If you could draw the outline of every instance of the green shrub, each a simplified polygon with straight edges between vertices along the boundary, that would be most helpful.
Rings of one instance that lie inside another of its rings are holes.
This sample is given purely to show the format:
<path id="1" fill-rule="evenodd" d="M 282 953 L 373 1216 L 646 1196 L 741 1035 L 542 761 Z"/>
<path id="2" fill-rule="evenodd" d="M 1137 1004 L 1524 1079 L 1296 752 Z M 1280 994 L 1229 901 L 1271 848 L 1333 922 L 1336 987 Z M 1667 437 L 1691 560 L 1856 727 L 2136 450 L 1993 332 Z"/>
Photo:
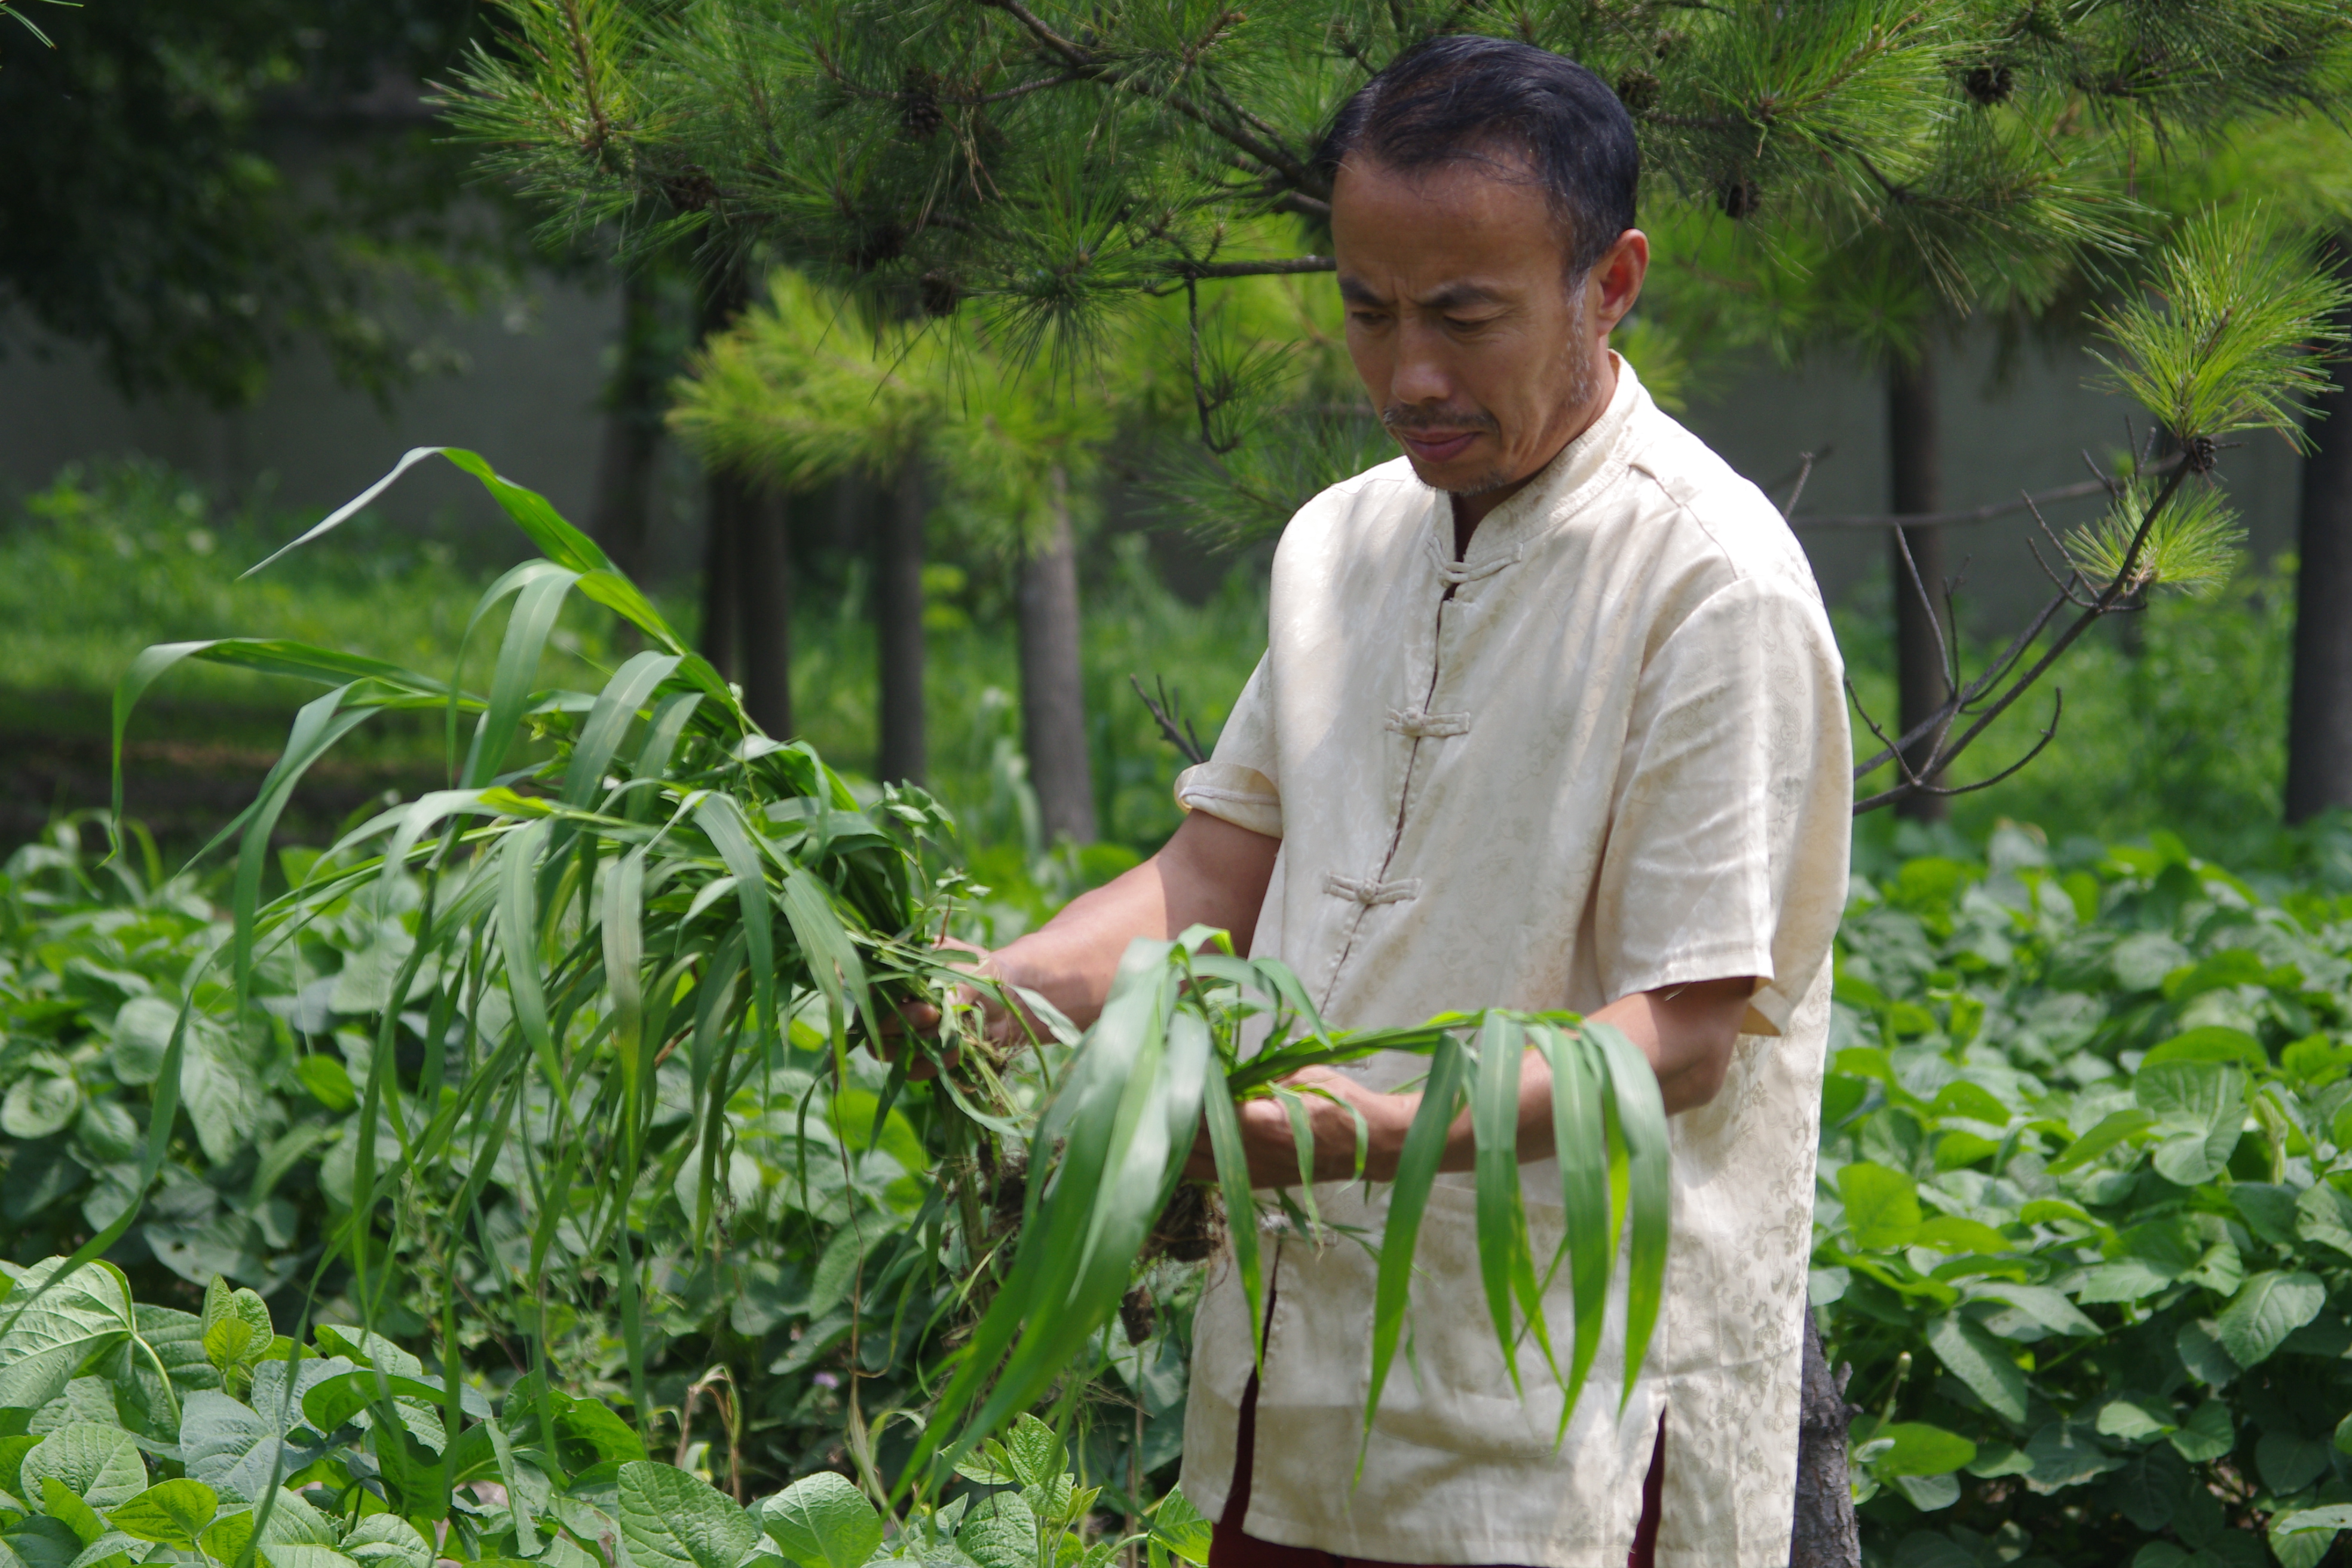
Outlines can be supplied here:
<path id="1" fill-rule="evenodd" d="M 1872 1559 L 1906 1567 L 1950 1563 L 2261 1563 L 2313 1568 L 2352 1501 L 2352 1323 L 2343 1309 L 2352 1280 L 2352 900 L 2305 889 L 2271 898 L 2161 837 L 2157 847 L 2050 855 L 2037 834 L 2004 825 L 1981 862 L 1928 854 L 1888 865 L 1857 886 L 1841 936 L 1811 1289 L 1833 1359 L 1852 1362 L 1856 1479 Z"/>
<path id="2" fill-rule="evenodd" d="M 350 1325 L 313 1323 L 306 1344 L 278 1334 L 260 1296 L 212 1279 L 199 1314 L 136 1300 L 121 1270 L 100 1261 L 61 1275 L 62 1258 L 0 1268 L 0 1559 L 15 1568 L 117 1568 L 190 1562 L 209 1568 L 427 1568 L 438 1561 L 510 1563 L 532 1558 L 551 1568 L 853 1568 L 876 1561 L 965 1564 L 967 1568 L 1101 1568 L 1128 1542 L 1077 1535 L 1097 1498 L 1069 1477 L 1062 1441 L 1032 1419 L 964 1466 L 964 1493 L 943 1508 L 910 1513 L 893 1533 L 853 1481 L 821 1471 L 747 1509 L 700 1475 L 650 1459 L 640 1433 L 605 1406 L 522 1376 L 499 1389 L 445 1379 L 384 1337 Z M 1180 1503 L 1153 1523 L 1152 1544 L 1205 1561 L 1205 1529 Z"/>

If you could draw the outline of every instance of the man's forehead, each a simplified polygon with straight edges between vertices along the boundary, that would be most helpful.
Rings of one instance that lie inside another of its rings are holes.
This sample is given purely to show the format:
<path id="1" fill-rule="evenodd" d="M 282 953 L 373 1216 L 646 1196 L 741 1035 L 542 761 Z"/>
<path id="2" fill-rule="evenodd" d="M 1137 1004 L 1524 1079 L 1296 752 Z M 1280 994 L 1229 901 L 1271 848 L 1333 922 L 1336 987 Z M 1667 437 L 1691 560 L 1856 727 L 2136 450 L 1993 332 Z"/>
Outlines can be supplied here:
<path id="1" fill-rule="evenodd" d="M 1339 273 L 1337 285 L 1343 299 L 1351 303 L 1389 305 L 1399 292 L 1415 305 L 1440 310 L 1515 302 L 1524 291 L 1498 279 L 1481 276 L 1441 277 L 1423 282 L 1408 279 L 1401 289 L 1384 282 L 1380 284 L 1352 270 Z"/>

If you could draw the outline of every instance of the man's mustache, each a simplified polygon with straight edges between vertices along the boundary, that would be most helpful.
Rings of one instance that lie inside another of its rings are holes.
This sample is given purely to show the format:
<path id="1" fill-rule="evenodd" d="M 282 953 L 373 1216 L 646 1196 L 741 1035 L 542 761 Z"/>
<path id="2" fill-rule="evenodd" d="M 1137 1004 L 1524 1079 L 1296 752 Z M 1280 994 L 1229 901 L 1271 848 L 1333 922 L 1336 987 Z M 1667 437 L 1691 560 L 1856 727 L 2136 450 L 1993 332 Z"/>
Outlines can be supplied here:
<path id="1" fill-rule="evenodd" d="M 1423 405 L 1392 405 L 1381 409 L 1380 416 L 1382 426 L 1392 431 L 1415 431 L 1439 429 L 1456 432 L 1474 431 L 1499 433 L 1498 422 L 1484 410 L 1433 408 Z"/>

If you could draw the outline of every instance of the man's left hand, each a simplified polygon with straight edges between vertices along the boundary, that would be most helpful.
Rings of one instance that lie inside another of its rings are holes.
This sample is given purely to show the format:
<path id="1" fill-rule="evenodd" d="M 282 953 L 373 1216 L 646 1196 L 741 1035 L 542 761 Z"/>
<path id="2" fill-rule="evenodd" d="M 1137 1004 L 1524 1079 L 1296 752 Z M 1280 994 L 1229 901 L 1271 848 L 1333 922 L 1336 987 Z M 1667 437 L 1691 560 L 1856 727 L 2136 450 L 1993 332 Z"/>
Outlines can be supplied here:
<path id="1" fill-rule="evenodd" d="M 1651 1063 L 1668 1115 L 1707 1103 L 1720 1090 L 1756 983 L 1745 977 L 1701 982 L 1622 997 L 1591 1016 L 1623 1031 Z M 1376 1181 L 1391 1181 L 1421 1097 L 1374 1091 L 1337 1070 L 1317 1067 L 1284 1081 L 1302 1097 L 1311 1139 L 1314 1182 L 1353 1180 L 1358 1175 L 1359 1113 L 1364 1142 L 1362 1177 Z M 1301 1184 L 1298 1153 L 1289 1107 L 1269 1096 L 1236 1106 L 1253 1188 L 1278 1188 Z M 1521 1065 L 1517 1147 L 1522 1163 L 1549 1159 L 1554 1152 L 1550 1074 L 1543 1058 L 1530 1051 Z M 1439 1169 L 1454 1173 L 1474 1168 L 1475 1137 L 1466 1109 L 1451 1124 Z M 1215 1181 L 1214 1157 L 1203 1127 L 1185 1169 L 1191 1180 Z"/>

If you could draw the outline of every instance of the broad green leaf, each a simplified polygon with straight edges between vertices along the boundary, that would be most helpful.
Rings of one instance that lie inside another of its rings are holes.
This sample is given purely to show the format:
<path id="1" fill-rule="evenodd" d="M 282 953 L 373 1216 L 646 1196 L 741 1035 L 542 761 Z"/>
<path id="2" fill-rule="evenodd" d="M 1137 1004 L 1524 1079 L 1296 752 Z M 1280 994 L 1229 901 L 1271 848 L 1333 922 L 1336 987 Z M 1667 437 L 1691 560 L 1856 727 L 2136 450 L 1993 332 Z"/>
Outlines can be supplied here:
<path id="1" fill-rule="evenodd" d="M 2110 1113 L 2050 1161 L 2047 1169 L 2053 1174 L 2078 1168 L 2126 1142 L 2155 1124 L 2155 1117 L 2146 1109 L 2134 1108 Z"/>
<path id="2" fill-rule="evenodd" d="M 2139 1442 L 2168 1435 L 2177 1429 L 2172 1408 L 2168 1400 L 2149 1395 L 2118 1394 L 2100 1407 L 2094 1426 L 2098 1434 L 2129 1442 Z"/>
<path id="3" fill-rule="evenodd" d="M 341 1550 L 359 1563 L 381 1568 L 433 1568 L 436 1556 L 433 1544 L 405 1519 L 394 1514 L 373 1514 L 363 1517 L 344 1534 Z"/>
<path id="4" fill-rule="evenodd" d="M 108 1531 L 104 1520 L 88 1501 L 77 1494 L 66 1482 L 52 1475 L 38 1478 L 37 1489 L 30 1497 L 45 1515 L 66 1525 L 86 1547 L 98 1542 Z"/>
<path id="5" fill-rule="evenodd" d="M 2235 1433 L 2230 1409 L 2222 1401 L 2210 1399 L 2201 1404 L 2167 1441 L 2185 1459 L 2200 1464 L 2224 1456 L 2235 1447 Z"/>
<path id="6" fill-rule="evenodd" d="M 130 1434 L 119 1428 L 79 1421 L 57 1429 L 23 1458 L 19 1476 L 26 1489 L 37 1489 L 44 1479 L 54 1479 L 94 1509 L 110 1509 L 145 1490 L 149 1479 L 141 1453 Z"/>
<path id="7" fill-rule="evenodd" d="M 217 1563 L 234 1567 L 244 1555 L 254 1537 L 254 1516 L 250 1509 L 220 1516 L 199 1534 L 200 1550 Z"/>
<path id="8" fill-rule="evenodd" d="M 2332 1542 L 2336 1531 L 2352 1527 L 2352 1505 L 2340 1503 L 2281 1514 L 2273 1520 L 2270 1530 L 2273 1537 L 2315 1532 L 2324 1532 L 2324 1538 Z"/>
<path id="9" fill-rule="evenodd" d="M 2223 1346 L 2213 1322 L 2200 1320 L 2183 1324 L 2175 1336 L 2176 1349 L 2188 1371 L 2200 1381 L 2217 1390 L 2229 1384 L 2242 1370 Z"/>
<path id="10" fill-rule="evenodd" d="M 82 1540 L 64 1522 L 37 1514 L 12 1528 L 0 1542 L 7 1545 L 27 1568 L 68 1568 L 83 1549 Z"/>
<path id="11" fill-rule="evenodd" d="M 1857 1247 L 1868 1250 L 1884 1250 L 1908 1245 L 1919 1228 L 1922 1215 L 1912 1177 L 1871 1162 L 1856 1162 L 1841 1168 L 1837 1179 L 1848 1228 L 1853 1232 Z"/>
<path id="12" fill-rule="evenodd" d="M 0 1101 L 0 1131 L 16 1139 L 28 1141 L 47 1137 L 64 1128 L 80 1110 L 81 1093 L 71 1076 L 37 1071 L 18 1078 Z"/>
<path id="13" fill-rule="evenodd" d="M 106 1265 L 86 1264 L 62 1279 L 54 1278 L 64 1259 L 51 1258 L 26 1270 L 0 1309 L 0 1407 L 36 1408 L 58 1395 L 82 1367 L 135 1331 L 135 1315 L 121 1275 Z"/>
<path id="14" fill-rule="evenodd" d="M 1153 1541 L 1175 1556 L 1200 1568 L 1207 1568 L 1212 1539 L 1211 1522 L 1198 1511 L 1181 1490 L 1172 1489 L 1165 1495 L 1150 1517 L 1149 1528 Z"/>
<path id="15" fill-rule="evenodd" d="M 2315 1319 L 2326 1301 L 2326 1288 L 2315 1275 L 2271 1269 L 2249 1278 L 2217 1320 L 2216 1331 L 2223 1348 L 2241 1368 L 2250 1368 L 2265 1361 L 2294 1331 Z"/>
<path id="16" fill-rule="evenodd" d="M 1975 1289 L 1979 1297 L 2009 1303 L 2042 1329 L 2054 1333 L 2072 1335 L 2097 1335 L 2100 1327 L 2055 1289 L 2000 1280 L 1986 1280 Z"/>
<path id="17" fill-rule="evenodd" d="M 1949 1313 L 1932 1321 L 1927 1331 L 1927 1343 L 1943 1365 L 1996 1412 L 2013 1422 L 2023 1422 L 2026 1414 L 2027 1390 L 2026 1378 L 2004 1344 L 1978 1325 Z"/>
<path id="18" fill-rule="evenodd" d="M 114 1528 L 143 1540 L 184 1549 L 195 1548 L 203 1532 L 212 1524 L 218 1507 L 218 1496 L 211 1488 L 193 1479 L 183 1478 L 161 1481 L 109 1510 L 109 1521 Z M 417 1568 L 432 1568 L 428 1562 Z"/>
<path id="19" fill-rule="evenodd" d="M 179 1441 L 187 1475 L 208 1484 L 225 1498 L 257 1502 L 270 1483 L 270 1470 L 276 1459 L 278 1434 L 254 1409 L 221 1393 L 207 1390 L 192 1393 L 184 1403 Z"/>
<path id="20" fill-rule="evenodd" d="M 2263 1431 L 2256 1446 L 2256 1464 L 2263 1482 L 2276 1496 L 2288 1497 L 2301 1491 L 2331 1468 L 2331 1444 L 2326 1437 L 2309 1437 L 2287 1431 Z"/>
<path id="21" fill-rule="evenodd" d="M 2244 1110 L 2245 1077 L 2239 1068 L 2209 1061 L 2172 1060 L 2143 1068 L 2133 1079 L 2134 1094 L 2141 1106 L 2154 1115 L 2163 1136 L 2155 1148 L 2154 1162 L 2160 1173 L 2181 1185 L 2195 1185 L 2210 1180 L 2224 1169 L 2239 1138 Z"/>
<path id="22" fill-rule="evenodd" d="M 2031 1490 L 2047 1495 L 2079 1485 L 2122 1468 L 2125 1459 L 2106 1451 L 2096 1440 L 2088 1424 L 2063 1421 L 2049 1423 L 2037 1430 L 2025 1445 L 2025 1452 L 2032 1465 L 2025 1479 Z"/>
<path id="23" fill-rule="evenodd" d="M 1871 1463 L 1883 1475 L 1921 1477 L 1940 1475 L 1961 1468 L 1976 1458 L 1978 1449 L 1975 1442 L 1938 1426 L 1924 1423 L 1893 1423 L 1872 1433 L 1872 1440 L 1889 1439 L 1893 1445 Z"/>
<path id="24" fill-rule="evenodd" d="M 1024 1487 L 1046 1486 L 1064 1478 L 1068 1458 L 1063 1441 L 1051 1426 L 1031 1415 L 1024 1414 L 1003 1440 L 1003 1452 L 1016 1478 Z"/>
<path id="25" fill-rule="evenodd" d="M 2305 1191 L 2295 1202 L 2294 1232 L 2305 1240 L 2324 1245 L 2352 1258 L 2352 1198 L 2332 1182 L 2322 1179 Z"/>
<path id="26" fill-rule="evenodd" d="M 694 1476 L 674 1467 L 637 1459 L 619 1466 L 618 1501 L 622 1542 L 634 1568 L 735 1568 L 758 1538 L 759 1530 L 745 1510 Z"/>
<path id="27" fill-rule="evenodd" d="M 805 1568 L 862 1568 L 881 1544 L 885 1530 L 879 1513 L 859 1488 L 840 1474 L 826 1471 L 803 1478 L 763 1504 L 760 1512 L 767 1533 L 789 1559 Z"/>
<path id="28" fill-rule="evenodd" d="M 1925 1218 L 1913 1237 L 1911 1244 L 1951 1255 L 1996 1255 L 2012 1250 L 2011 1243 L 2000 1232 L 1981 1222 L 1957 1215 L 1937 1214 Z"/>
<path id="29" fill-rule="evenodd" d="M 1038 1526 L 1034 1513 L 1017 1493 L 998 1491 L 975 1503 L 958 1531 L 955 1544 L 981 1568 L 1039 1568 Z"/>
<path id="30" fill-rule="evenodd" d="M 309 1543 L 267 1542 L 257 1548 L 257 1556 L 267 1568 L 358 1568 L 352 1559 L 332 1546 Z"/>

